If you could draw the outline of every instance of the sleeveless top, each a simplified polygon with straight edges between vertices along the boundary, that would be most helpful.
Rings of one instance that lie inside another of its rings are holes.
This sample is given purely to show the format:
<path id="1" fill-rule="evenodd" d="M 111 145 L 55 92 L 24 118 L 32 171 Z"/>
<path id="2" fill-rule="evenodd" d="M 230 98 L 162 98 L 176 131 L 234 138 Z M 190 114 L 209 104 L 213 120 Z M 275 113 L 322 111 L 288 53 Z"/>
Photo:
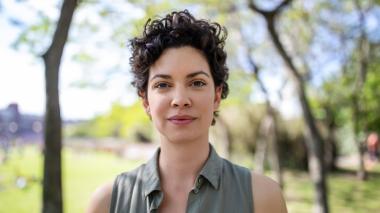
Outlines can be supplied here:
<path id="1" fill-rule="evenodd" d="M 229 161 L 218 156 L 213 147 L 210 144 L 210 154 L 205 164 L 197 177 L 194 185 L 188 196 L 187 207 L 186 213 L 229 213 L 233 212 L 246 213 L 253 213 L 253 197 L 251 183 L 251 172 L 246 168 L 234 164 Z M 159 147 L 153 158 L 133 171 L 123 173 L 118 175 L 114 183 L 111 200 L 110 213 L 149 213 L 158 212 L 159 206 L 163 199 L 163 194 L 160 184 L 160 179 L 158 171 L 158 158 L 160 150 Z"/>

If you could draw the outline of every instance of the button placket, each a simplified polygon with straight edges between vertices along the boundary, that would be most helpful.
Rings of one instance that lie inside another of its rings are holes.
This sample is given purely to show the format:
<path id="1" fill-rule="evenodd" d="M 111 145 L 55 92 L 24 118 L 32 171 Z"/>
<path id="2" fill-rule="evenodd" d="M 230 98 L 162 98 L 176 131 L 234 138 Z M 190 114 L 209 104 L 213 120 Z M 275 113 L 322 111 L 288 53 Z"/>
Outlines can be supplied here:
<path id="1" fill-rule="evenodd" d="M 201 177 L 199 177 L 196 182 L 196 184 L 194 190 L 193 190 L 196 195 L 200 190 L 201 187 L 203 183 L 203 178 Z"/>

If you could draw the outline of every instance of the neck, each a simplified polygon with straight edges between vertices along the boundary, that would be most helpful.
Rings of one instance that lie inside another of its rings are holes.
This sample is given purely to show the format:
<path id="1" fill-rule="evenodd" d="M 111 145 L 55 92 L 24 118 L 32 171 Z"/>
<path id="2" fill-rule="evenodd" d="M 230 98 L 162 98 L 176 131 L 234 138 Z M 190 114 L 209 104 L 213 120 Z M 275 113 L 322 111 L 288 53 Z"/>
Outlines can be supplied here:
<path id="1" fill-rule="evenodd" d="M 161 150 L 159 158 L 159 169 L 162 180 L 164 182 L 170 178 L 171 181 L 180 180 L 178 181 L 184 180 L 189 182 L 194 183 L 195 179 L 202 168 L 208 157 L 210 149 L 207 139 L 205 140 L 200 140 L 187 143 L 177 143 L 167 142 L 164 140 L 161 141 Z"/>

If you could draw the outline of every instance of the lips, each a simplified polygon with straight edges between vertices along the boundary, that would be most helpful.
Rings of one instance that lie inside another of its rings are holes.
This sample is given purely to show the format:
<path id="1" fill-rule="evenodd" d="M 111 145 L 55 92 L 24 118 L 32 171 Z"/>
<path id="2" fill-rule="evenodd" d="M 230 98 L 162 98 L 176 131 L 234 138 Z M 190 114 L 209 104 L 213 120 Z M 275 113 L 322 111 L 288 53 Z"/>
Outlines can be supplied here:
<path id="1" fill-rule="evenodd" d="M 189 124 L 195 120 L 196 118 L 192 116 L 186 115 L 177 115 L 170 117 L 168 120 L 172 123 L 178 125 L 184 125 Z"/>

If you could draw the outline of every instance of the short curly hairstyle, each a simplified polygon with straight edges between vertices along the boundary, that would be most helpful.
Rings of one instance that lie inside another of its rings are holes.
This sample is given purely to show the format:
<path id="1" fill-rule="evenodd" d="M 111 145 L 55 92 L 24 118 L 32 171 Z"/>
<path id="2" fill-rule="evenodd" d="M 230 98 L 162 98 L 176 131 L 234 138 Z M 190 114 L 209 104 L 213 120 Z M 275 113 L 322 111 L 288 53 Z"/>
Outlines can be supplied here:
<path id="1" fill-rule="evenodd" d="M 131 84 L 136 87 L 139 96 L 145 98 L 149 76 L 149 69 L 166 49 L 185 46 L 190 46 L 199 50 L 203 53 L 208 62 L 213 80 L 216 87 L 222 87 L 222 92 L 221 97 L 223 99 L 227 97 L 229 90 L 227 82 L 229 73 L 226 63 L 227 54 L 224 50 L 225 41 L 227 37 L 227 29 L 216 23 L 194 18 L 186 9 L 182 11 L 175 11 L 168 14 L 163 18 L 154 20 L 148 19 L 144 27 L 143 33 L 141 37 L 136 37 L 130 40 L 130 44 L 132 52 L 130 59 L 130 63 L 134 79 Z M 217 117 L 217 112 L 213 114 Z M 216 122 L 213 119 L 213 124 Z"/>

